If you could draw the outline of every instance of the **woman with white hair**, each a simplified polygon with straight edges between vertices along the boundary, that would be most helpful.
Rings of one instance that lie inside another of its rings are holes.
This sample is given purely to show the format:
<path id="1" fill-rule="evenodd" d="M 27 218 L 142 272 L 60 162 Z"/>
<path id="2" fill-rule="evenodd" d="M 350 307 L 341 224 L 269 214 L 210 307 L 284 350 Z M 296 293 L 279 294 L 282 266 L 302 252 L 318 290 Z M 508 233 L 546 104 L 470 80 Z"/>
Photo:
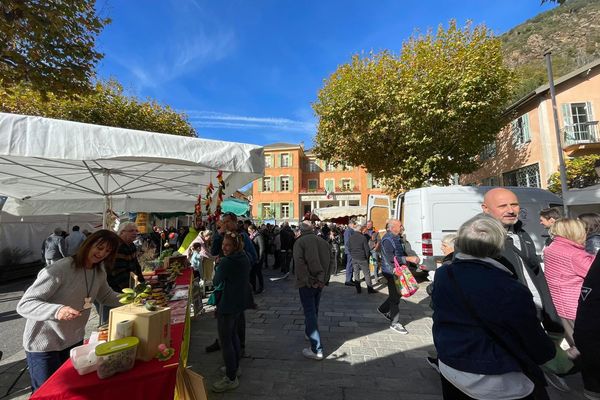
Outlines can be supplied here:
<path id="1" fill-rule="evenodd" d="M 466 222 L 460 227 L 456 241 L 457 253 L 451 263 L 444 265 L 437 270 L 433 293 L 433 335 L 438 357 L 444 399 L 484 399 L 488 400 L 535 399 L 534 395 L 545 394 L 545 379 L 539 366 L 554 357 L 555 346 L 543 330 L 536 317 L 536 309 L 529 290 L 515 279 L 511 272 L 494 258 L 499 256 L 504 246 L 506 232 L 501 223 L 490 217 L 479 215 Z"/>

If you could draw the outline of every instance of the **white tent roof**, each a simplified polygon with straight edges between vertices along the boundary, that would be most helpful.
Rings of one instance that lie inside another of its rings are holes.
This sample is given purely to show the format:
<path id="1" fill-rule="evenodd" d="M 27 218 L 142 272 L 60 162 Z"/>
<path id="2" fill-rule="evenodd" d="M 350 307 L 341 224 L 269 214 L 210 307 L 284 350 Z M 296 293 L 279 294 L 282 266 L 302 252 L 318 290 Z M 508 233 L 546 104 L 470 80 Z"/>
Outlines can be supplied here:
<path id="1" fill-rule="evenodd" d="M 318 216 L 320 220 L 326 220 L 340 218 L 344 217 L 361 216 L 366 216 L 367 212 L 366 206 L 333 206 L 329 207 L 319 208 L 313 210 L 312 213 L 317 216 Z"/>
<path id="2" fill-rule="evenodd" d="M 217 187 L 216 173 L 221 169 L 226 186 L 225 193 L 231 193 L 262 175 L 264 170 L 263 147 L 253 145 L 178 136 L 29 116 L 0 113 L 0 195 L 9 196 L 2 210 L 17 215 L 45 215 L 69 213 L 91 213 L 104 211 L 107 199 L 111 200 L 111 209 L 121 211 L 145 211 L 163 212 L 192 211 L 198 195 L 205 195 L 205 188 L 211 181 Z"/>
<path id="3" fill-rule="evenodd" d="M 600 184 L 596 185 L 579 189 L 571 189 L 566 192 L 564 201 L 566 205 L 570 206 L 575 205 L 581 205 L 600 204 Z"/>

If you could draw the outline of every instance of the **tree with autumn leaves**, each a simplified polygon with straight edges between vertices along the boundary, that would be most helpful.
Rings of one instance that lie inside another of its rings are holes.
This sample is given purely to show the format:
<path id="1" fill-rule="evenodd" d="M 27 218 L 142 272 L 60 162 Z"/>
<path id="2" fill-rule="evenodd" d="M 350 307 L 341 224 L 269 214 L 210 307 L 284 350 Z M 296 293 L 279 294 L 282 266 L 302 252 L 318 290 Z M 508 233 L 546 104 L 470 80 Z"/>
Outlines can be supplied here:
<path id="1" fill-rule="evenodd" d="M 115 81 L 97 81 L 95 70 L 97 63 L 104 56 L 95 49 L 95 38 L 111 20 L 97 16 L 95 0 L 65 0 L 61 1 L 21 0 L 3 0 L 0 4 L 0 111 L 62 119 L 95 124 L 189 136 L 195 136 L 195 131 L 188 121 L 186 115 L 151 100 L 142 100 L 124 94 L 121 86 Z"/>
<path id="2" fill-rule="evenodd" d="M 349 63 L 340 66 L 325 82 L 313 107 L 318 117 L 315 153 L 321 158 L 336 163 L 346 163 L 363 166 L 386 186 L 392 194 L 431 183 L 447 184 L 452 174 L 468 173 L 478 168 L 476 156 L 507 122 L 503 114 L 513 83 L 512 73 L 503 63 L 500 41 L 483 25 L 474 27 L 468 22 L 464 28 L 457 27 L 456 21 L 450 21 L 447 30 L 441 26 L 434 32 L 413 36 L 405 42 L 399 55 L 386 51 L 365 56 L 355 55 Z"/>

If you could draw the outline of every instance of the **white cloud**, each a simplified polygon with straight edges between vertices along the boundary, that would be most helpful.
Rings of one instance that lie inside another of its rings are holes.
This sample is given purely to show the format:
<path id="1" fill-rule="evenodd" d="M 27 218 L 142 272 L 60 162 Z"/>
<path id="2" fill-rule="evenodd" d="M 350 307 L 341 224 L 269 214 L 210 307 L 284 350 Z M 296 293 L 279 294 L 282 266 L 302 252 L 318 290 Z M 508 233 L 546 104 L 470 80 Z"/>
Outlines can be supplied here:
<path id="1" fill-rule="evenodd" d="M 171 8 L 173 14 L 165 17 L 173 19 L 176 23 L 157 26 L 152 27 L 140 36 L 145 37 L 144 43 L 136 43 L 132 42 L 119 50 L 113 49 L 105 56 L 111 59 L 127 70 L 135 79 L 134 85 L 139 89 L 146 88 L 156 88 L 191 72 L 197 72 L 205 66 L 219 61 L 230 55 L 236 49 L 236 37 L 235 30 L 201 8 L 197 2 L 192 0 L 186 3 L 177 3 L 178 7 Z"/>
<path id="2" fill-rule="evenodd" d="M 313 135 L 316 130 L 316 125 L 314 121 L 298 120 L 294 120 L 286 118 L 243 116 L 207 111 L 189 110 L 185 113 L 187 113 L 192 124 L 199 128 L 218 128 L 241 129 L 256 129 L 275 130 L 285 132 L 302 132 Z"/>

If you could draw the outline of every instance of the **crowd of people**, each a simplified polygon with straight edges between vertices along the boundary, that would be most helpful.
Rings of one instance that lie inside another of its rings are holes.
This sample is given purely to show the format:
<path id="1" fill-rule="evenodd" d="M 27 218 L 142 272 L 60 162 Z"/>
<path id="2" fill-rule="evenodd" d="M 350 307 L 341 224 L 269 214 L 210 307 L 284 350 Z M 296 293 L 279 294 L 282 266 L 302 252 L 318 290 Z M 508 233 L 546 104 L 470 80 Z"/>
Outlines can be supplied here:
<path id="1" fill-rule="evenodd" d="M 600 257 L 594 244 L 600 227 L 598 214 L 584 215 L 579 218 L 562 218 L 559 209 L 544 209 L 540 214 L 540 223 L 549 229 L 549 238 L 543 251 L 543 268 L 537 255 L 534 242 L 519 220 L 519 201 L 514 193 L 504 188 L 495 188 L 486 193 L 482 206 L 483 213 L 463 223 L 454 240 L 454 254 L 436 272 L 431 294 L 433 310 L 433 334 L 438 360 L 430 360 L 440 372 L 444 399 L 548 399 L 547 383 L 565 392 L 569 388 L 561 377 L 581 370 L 584 383 L 584 396 L 589 399 L 600 399 L 600 360 L 597 355 L 600 348 L 600 308 L 597 283 L 600 270 Z M 570 348 L 565 352 L 560 345 L 564 338 Z"/>
<path id="2" fill-rule="evenodd" d="M 546 399 L 548 382 L 560 390 L 569 390 L 562 376 L 582 371 L 586 398 L 600 400 L 600 256 L 600 214 L 584 214 L 576 218 L 564 218 L 558 208 L 543 209 L 540 214 L 540 223 L 549 230 L 541 258 L 537 255 L 534 242 L 519 220 L 519 201 L 514 193 L 504 188 L 495 188 L 485 194 L 481 214 L 465 222 L 456 233 L 446 234 L 440 242 L 444 257 L 428 290 L 433 310 L 433 336 L 438 357 L 428 359 L 440 374 L 444 399 Z M 405 335 L 409 332 L 400 322 L 400 295 L 395 284 L 394 265 L 409 265 L 415 272 L 420 261 L 404 238 L 404 228 L 400 220 L 387 220 L 384 233 L 379 232 L 370 220 L 364 224 L 354 219 L 343 225 L 315 222 L 306 219 L 296 227 L 285 222 L 278 226 L 239 220 L 234 214 L 224 213 L 216 224 L 195 226 L 197 236 L 188 244 L 185 240 L 189 229 L 153 229 L 145 241 L 158 249 L 185 250 L 196 277 L 209 282 L 213 290 L 218 337 L 206 351 L 221 351 L 224 363 L 223 378 L 212 385 L 214 392 L 233 390 L 239 385 L 240 360 L 245 353 L 245 310 L 257 307 L 253 297 L 265 294 L 263 270 L 273 268 L 281 273 L 280 280 L 293 275 L 305 318 L 305 337 L 310 345 L 301 351 L 304 358 L 323 360 L 326 354 L 319 330 L 318 317 L 321 297 L 331 275 L 345 268 L 345 284 L 362 293 L 361 280 L 365 281 L 367 294 L 377 293 L 375 283 L 387 285 L 387 297 L 377 308 L 394 332 Z M 47 265 L 19 303 L 17 311 L 28 320 L 23 339 L 34 390 L 38 388 L 68 356 L 69 349 L 81 343 L 91 304 L 96 304 L 102 323 L 106 320 L 110 308 L 118 305 L 116 294 L 129 285 L 130 272 L 144 280 L 138 258 L 140 242 L 136 223 L 123 223 L 117 233 L 101 230 L 87 237 L 76 226 L 66 240 L 60 228 L 44 241 L 43 250 Z M 564 338 L 567 344 L 566 351 L 560 346 Z"/>

